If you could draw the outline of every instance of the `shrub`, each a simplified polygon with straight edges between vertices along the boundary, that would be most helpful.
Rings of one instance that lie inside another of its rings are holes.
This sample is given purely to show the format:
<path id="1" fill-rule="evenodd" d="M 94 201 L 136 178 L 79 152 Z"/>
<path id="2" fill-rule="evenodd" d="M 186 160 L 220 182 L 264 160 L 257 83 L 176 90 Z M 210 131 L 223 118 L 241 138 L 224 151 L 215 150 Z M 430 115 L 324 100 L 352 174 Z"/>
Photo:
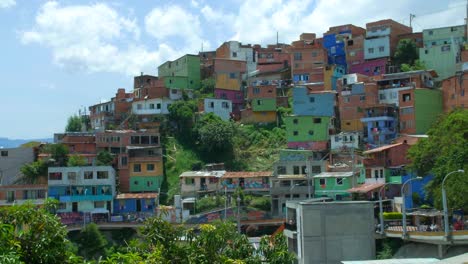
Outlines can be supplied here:
<path id="1" fill-rule="evenodd" d="M 383 215 L 384 219 L 387 220 L 397 220 L 402 219 L 402 213 L 396 212 L 384 212 Z"/>

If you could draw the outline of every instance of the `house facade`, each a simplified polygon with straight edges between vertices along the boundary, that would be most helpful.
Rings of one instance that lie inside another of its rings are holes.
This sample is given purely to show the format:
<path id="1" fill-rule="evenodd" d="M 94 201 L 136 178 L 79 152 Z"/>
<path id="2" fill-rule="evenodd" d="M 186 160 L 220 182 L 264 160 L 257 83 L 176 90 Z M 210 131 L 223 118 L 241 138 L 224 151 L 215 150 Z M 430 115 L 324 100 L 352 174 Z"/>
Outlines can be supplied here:
<path id="1" fill-rule="evenodd" d="M 203 112 L 206 113 L 212 113 L 221 118 L 222 120 L 227 121 L 231 119 L 232 107 L 232 102 L 229 100 L 225 99 L 205 98 L 203 101 Z"/>
<path id="2" fill-rule="evenodd" d="M 442 90 L 443 106 L 444 112 L 449 112 L 456 108 L 468 108 L 468 95 L 464 94 L 468 92 L 468 81 L 465 81 L 465 76 L 468 69 L 457 73 L 457 74 L 442 81 Z"/>
<path id="3" fill-rule="evenodd" d="M 327 54 L 326 49 L 323 48 L 323 38 L 316 38 L 316 33 L 302 33 L 298 41 L 293 41 L 289 50 L 291 57 L 291 75 L 294 84 L 303 84 L 308 83 L 323 82 L 323 69 L 327 62 Z"/>
<path id="4" fill-rule="evenodd" d="M 91 212 L 96 211 L 100 212 L 104 210 L 108 213 L 112 213 L 113 204 L 113 199 L 116 192 L 115 185 L 115 170 L 110 166 L 87 166 L 83 167 L 49 167 L 48 172 L 48 196 L 56 199 L 60 202 L 58 212 L 62 213 L 67 212 Z"/>
<path id="5" fill-rule="evenodd" d="M 192 90 L 199 89 L 201 84 L 200 76 L 200 57 L 197 55 L 187 54 L 173 61 L 168 61 L 164 63 L 158 67 L 158 77 L 164 79 L 164 86 L 170 89 L 174 89 L 174 88 L 183 90 L 187 89 Z"/>
<path id="6" fill-rule="evenodd" d="M 398 130 L 398 108 L 392 105 L 385 105 L 381 104 L 364 109 L 365 113 L 365 117 L 360 119 L 364 124 L 364 141 L 371 146 L 380 146 L 385 144 L 389 144 L 394 138 L 395 140 Z"/>

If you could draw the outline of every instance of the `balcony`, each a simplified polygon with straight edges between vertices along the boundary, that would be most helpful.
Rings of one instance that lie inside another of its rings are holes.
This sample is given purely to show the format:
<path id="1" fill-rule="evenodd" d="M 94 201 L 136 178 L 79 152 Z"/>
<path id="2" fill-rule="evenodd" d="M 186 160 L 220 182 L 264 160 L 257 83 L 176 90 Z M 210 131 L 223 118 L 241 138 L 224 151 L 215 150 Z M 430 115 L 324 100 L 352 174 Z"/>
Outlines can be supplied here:
<path id="1" fill-rule="evenodd" d="M 57 195 L 52 198 L 58 199 L 61 202 L 72 202 L 91 201 L 109 201 L 113 199 L 113 195 L 106 195 L 102 194 L 104 195 L 69 195 L 63 196 Z"/>

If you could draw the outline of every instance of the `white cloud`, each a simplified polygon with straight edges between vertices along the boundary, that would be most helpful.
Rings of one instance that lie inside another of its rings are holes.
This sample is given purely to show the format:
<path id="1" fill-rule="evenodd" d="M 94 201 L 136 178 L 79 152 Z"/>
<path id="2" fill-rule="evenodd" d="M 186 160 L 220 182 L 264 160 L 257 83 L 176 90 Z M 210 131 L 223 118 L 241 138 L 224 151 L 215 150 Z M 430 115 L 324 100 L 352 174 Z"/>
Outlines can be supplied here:
<path id="1" fill-rule="evenodd" d="M 16 5 L 16 1 L 14 0 L 0 0 L 0 9 L 5 8 L 7 8 L 12 7 Z"/>
<path id="2" fill-rule="evenodd" d="M 32 29 L 20 33 L 20 37 L 23 44 L 38 43 L 51 49 L 55 63 L 70 71 L 101 72 L 115 72 L 133 75 L 145 70 L 155 69 L 155 64 L 163 60 L 167 53 L 173 52 L 164 45 L 160 45 L 160 49 L 153 52 L 149 51 L 143 46 L 136 43 L 140 37 L 140 30 L 135 19 L 123 17 L 115 10 L 104 4 L 61 6 L 56 2 L 47 2 L 40 9 L 35 19 L 35 24 Z"/>
<path id="3" fill-rule="evenodd" d="M 408 1 L 404 0 L 394 0 L 390 2 L 382 2 L 376 5 L 374 0 L 361 0 L 353 1 L 351 5 L 349 0 L 249 0 L 240 2 L 239 10 L 226 14 L 206 4 L 200 11 L 207 22 L 222 24 L 224 32 L 230 32 L 222 36 L 226 39 L 238 40 L 247 43 L 257 43 L 264 44 L 276 42 L 276 32 L 279 32 L 279 42 L 288 43 L 298 39 L 300 34 L 304 32 L 316 33 L 319 38 L 329 27 L 347 24 L 353 24 L 365 28 L 365 23 L 390 18 L 398 22 L 409 25 L 409 13 L 417 14 L 413 24 L 414 31 L 419 31 L 426 28 L 447 26 L 457 24 L 462 24 L 465 16 L 464 2 L 460 0 L 451 1 L 425 0 Z"/>
<path id="4" fill-rule="evenodd" d="M 202 38 L 202 30 L 199 17 L 177 5 L 168 6 L 152 9 L 149 14 L 145 18 L 145 28 L 148 34 L 160 41 L 169 41 L 173 38 L 177 38 L 179 41 L 172 41 L 173 46 L 179 46 L 178 50 L 181 56 L 184 53 L 197 53 L 200 49 L 202 42 L 205 48 L 210 48 L 210 43 Z"/>

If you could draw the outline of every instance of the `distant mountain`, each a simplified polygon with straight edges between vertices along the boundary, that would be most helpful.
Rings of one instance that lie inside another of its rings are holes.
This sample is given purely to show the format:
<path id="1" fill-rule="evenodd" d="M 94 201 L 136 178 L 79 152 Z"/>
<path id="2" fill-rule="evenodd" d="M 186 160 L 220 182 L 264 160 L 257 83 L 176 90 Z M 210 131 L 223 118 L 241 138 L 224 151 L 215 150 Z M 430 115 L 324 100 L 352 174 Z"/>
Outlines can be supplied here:
<path id="1" fill-rule="evenodd" d="M 18 147 L 22 144 L 33 141 L 45 142 L 49 143 L 53 142 L 53 138 L 32 139 L 12 139 L 4 138 L 0 137 L 0 148 L 11 148 Z"/>

